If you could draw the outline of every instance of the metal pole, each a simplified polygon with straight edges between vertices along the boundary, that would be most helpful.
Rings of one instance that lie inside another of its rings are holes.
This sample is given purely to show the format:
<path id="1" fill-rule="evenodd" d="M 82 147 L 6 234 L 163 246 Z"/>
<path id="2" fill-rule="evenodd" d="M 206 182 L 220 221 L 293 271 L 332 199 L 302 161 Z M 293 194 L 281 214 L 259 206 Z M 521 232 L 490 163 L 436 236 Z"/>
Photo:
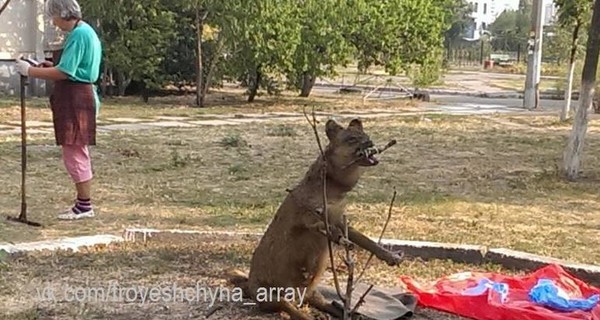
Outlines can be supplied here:
<path id="1" fill-rule="evenodd" d="M 531 32 L 530 30 L 528 43 L 527 68 L 523 103 L 523 107 L 530 110 L 539 107 L 539 86 L 541 70 L 542 47 L 543 31 L 543 0 L 533 0 Z"/>

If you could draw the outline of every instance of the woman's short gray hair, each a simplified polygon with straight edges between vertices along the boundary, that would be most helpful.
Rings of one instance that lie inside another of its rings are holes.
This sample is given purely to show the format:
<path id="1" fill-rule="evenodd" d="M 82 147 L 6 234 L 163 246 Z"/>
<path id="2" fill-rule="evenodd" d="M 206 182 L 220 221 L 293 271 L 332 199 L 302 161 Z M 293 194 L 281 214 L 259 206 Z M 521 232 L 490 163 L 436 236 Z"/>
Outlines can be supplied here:
<path id="1" fill-rule="evenodd" d="M 82 19 L 81 9 L 79 3 L 75 0 L 46 0 L 46 13 L 51 17 L 57 16 L 61 18 L 66 20 L 75 19 Z"/>

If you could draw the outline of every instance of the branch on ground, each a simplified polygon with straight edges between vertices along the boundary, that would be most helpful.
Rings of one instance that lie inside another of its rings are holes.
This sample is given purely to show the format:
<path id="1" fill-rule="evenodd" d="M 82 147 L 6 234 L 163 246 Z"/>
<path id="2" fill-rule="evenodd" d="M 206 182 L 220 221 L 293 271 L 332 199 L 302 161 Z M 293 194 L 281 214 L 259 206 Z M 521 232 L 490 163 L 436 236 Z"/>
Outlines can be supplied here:
<path id="1" fill-rule="evenodd" d="M 0 15 L 2 14 L 4 10 L 8 7 L 8 3 L 9 4 L 11 0 L 5 0 L 4 4 L 0 7 Z"/>

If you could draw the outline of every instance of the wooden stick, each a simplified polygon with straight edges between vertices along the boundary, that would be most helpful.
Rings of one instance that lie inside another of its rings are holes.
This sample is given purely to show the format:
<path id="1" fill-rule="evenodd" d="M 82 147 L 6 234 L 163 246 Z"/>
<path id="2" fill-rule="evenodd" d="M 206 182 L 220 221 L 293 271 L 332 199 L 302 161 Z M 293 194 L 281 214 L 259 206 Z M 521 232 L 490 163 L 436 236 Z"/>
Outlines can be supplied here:
<path id="1" fill-rule="evenodd" d="M 397 193 L 395 189 L 394 187 L 394 190 L 393 195 L 388 211 L 388 215 L 378 240 L 378 244 L 380 244 L 384 234 L 391 219 L 392 214 L 392 210 L 395 200 Z M 357 279 L 357 282 L 359 282 L 366 270 L 369 266 L 372 259 L 375 253 L 371 253 L 369 257 Z"/>
<path id="2" fill-rule="evenodd" d="M 365 299 L 368 294 L 372 289 L 374 285 L 371 284 L 370 286 L 363 294 L 359 299 L 357 303 L 352 310 L 350 314 L 350 317 L 357 312 L 360 307 L 365 301 L 364 299 Z"/>
<path id="3" fill-rule="evenodd" d="M 345 320 L 351 318 L 351 312 L 350 307 L 351 309 L 352 292 L 354 289 L 354 267 L 355 267 L 352 255 L 350 249 L 346 247 L 345 250 L 346 255 L 344 260 L 346 265 L 348 269 L 348 273 L 346 289 L 346 298 L 344 301 L 343 319 Z M 348 228 L 347 217 L 344 213 L 343 217 L 344 221 L 344 225 L 345 237 L 349 239 L 348 232 Z"/>
<path id="4" fill-rule="evenodd" d="M 392 146 L 393 146 L 398 142 L 394 139 L 389 142 L 383 147 L 379 148 L 380 147 L 375 147 L 369 148 L 365 150 L 362 152 L 362 156 L 366 157 L 371 156 L 376 154 L 380 154 L 382 153 Z M 355 159 L 343 167 L 343 169 L 345 169 L 354 164 L 362 159 L 361 157 Z"/>
<path id="5" fill-rule="evenodd" d="M 312 122 L 308 117 L 305 108 L 303 109 L 305 117 L 311 126 L 315 135 L 321 156 L 323 163 L 322 171 L 323 187 L 323 213 L 325 217 L 325 222 L 326 232 L 330 235 L 330 227 L 327 206 L 326 179 L 326 172 L 327 163 L 326 159 L 319 136 L 316 123 L 317 123 L 314 107 L 313 105 L 312 114 Z M 333 255 L 333 248 L 331 240 L 327 240 L 329 252 L 330 262 L 334 280 L 336 291 L 341 300 L 345 302 L 345 300 L 341 292 Z"/>

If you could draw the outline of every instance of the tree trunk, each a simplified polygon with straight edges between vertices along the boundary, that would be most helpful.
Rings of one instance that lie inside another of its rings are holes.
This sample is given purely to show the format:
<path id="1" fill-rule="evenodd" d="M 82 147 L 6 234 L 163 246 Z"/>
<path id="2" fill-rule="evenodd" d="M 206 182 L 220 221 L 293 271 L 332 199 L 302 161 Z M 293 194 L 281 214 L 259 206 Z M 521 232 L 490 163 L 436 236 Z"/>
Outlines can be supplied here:
<path id="1" fill-rule="evenodd" d="M 125 96 L 126 89 L 130 83 L 131 79 L 126 76 L 123 71 L 118 71 L 117 74 L 118 94 L 118 96 Z"/>
<path id="2" fill-rule="evenodd" d="M 149 93 L 150 93 L 148 88 L 146 84 L 144 82 L 142 90 L 142 98 L 145 104 L 149 102 Z"/>
<path id="3" fill-rule="evenodd" d="M 196 105 L 199 107 L 204 107 L 204 100 L 203 79 L 204 75 L 203 74 L 202 47 L 202 39 L 204 22 L 206 18 L 208 13 L 207 11 L 203 12 L 200 8 L 197 8 L 196 13 L 197 40 L 197 64 L 196 87 Z"/>
<path id="4" fill-rule="evenodd" d="M 316 77 L 312 75 L 308 72 L 304 72 L 302 78 L 303 76 L 302 82 L 302 86 L 301 90 L 300 97 L 307 97 L 309 96 L 316 81 Z"/>
<path id="5" fill-rule="evenodd" d="M 565 121 L 569 116 L 570 109 L 571 105 L 572 95 L 573 80 L 574 76 L 575 64 L 579 34 L 579 30 L 582 24 L 578 22 L 575 27 L 572 36 L 571 50 L 570 54 L 569 63 L 569 68 L 567 76 L 567 89 L 565 95 L 565 105 L 563 106 L 560 118 L 561 121 Z"/>
<path id="6" fill-rule="evenodd" d="M 108 80 L 108 96 L 115 96 L 115 88 L 114 84 L 116 83 L 113 69 L 111 69 L 113 68 L 109 69 L 108 74 L 109 79 Z"/>
<path id="7" fill-rule="evenodd" d="M 203 96 L 205 97 L 208 93 L 208 91 L 212 84 L 212 79 L 214 75 L 214 71 L 216 67 L 218 61 L 224 48 L 224 37 L 220 35 L 217 45 L 217 49 L 215 52 L 210 64 L 209 69 L 204 86 L 203 91 Z"/>
<path id="8" fill-rule="evenodd" d="M 101 95 L 103 98 L 109 95 L 107 94 L 108 70 L 108 69 L 105 64 L 103 70 L 102 75 L 100 87 L 101 85 Z"/>
<path id="9" fill-rule="evenodd" d="M 250 103 L 253 102 L 258 92 L 259 86 L 260 86 L 261 76 L 260 67 L 256 67 L 254 73 L 251 77 L 251 81 L 249 91 L 249 96 L 247 101 Z"/>
<path id="10" fill-rule="evenodd" d="M 595 31 L 600 29 L 600 1 L 595 1 L 592 21 L 589 27 L 588 38 L 585 60 L 582 76 L 582 80 L 579 100 L 580 104 L 577 109 L 573 126 L 565 152 L 564 157 L 564 168 L 567 179 L 571 181 L 577 179 L 579 173 L 579 169 L 583 152 L 584 140 L 587 129 L 588 119 L 588 113 L 593 101 L 600 50 L 600 32 Z"/>

